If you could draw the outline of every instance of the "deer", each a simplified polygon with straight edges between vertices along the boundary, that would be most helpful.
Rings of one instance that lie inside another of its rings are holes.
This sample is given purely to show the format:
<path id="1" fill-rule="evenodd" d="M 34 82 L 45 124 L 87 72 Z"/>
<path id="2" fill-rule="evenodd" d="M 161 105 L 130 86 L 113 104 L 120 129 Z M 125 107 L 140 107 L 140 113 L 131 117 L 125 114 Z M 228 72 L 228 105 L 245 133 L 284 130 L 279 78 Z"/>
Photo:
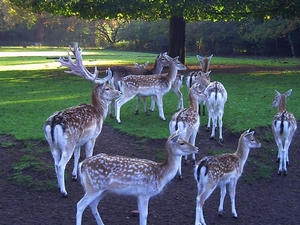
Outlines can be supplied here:
<path id="1" fill-rule="evenodd" d="M 72 173 L 72 179 L 77 181 L 77 171 L 80 154 L 80 150 L 81 146 L 85 145 L 85 151 L 86 157 L 92 156 L 96 139 L 102 131 L 102 126 L 107 114 L 108 108 L 108 104 L 111 100 L 121 96 L 121 91 L 116 90 L 106 83 L 111 77 L 111 70 L 106 70 L 107 76 L 103 78 L 98 78 L 98 71 L 96 67 L 94 73 L 91 73 L 83 66 L 81 53 L 83 53 L 76 42 L 73 49 L 70 47 L 76 58 L 76 63 L 73 62 L 69 52 L 68 53 L 68 59 L 60 57 L 58 60 L 61 64 L 61 66 L 67 66 L 72 70 L 64 72 L 75 74 L 95 83 L 95 86 L 92 91 L 92 104 L 83 104 L 65 109 L 54 113 L 48 118 L 46 120 L 44 124 L 44 131 L 45 137 L 50 147 L 54 162 L 56 175 L 60 192 L 64 197 L 68 196 L 65 186 L 64 172 L 66 166 L 73 154 L 74 154 L 74 167 Z"/>
<path id="2" fill-rule="evenodd" d="M 137 197 L 138 201 L 139 221 L 140 225 L 147 225 L 148 205 L 150 198 L 160 193 L 167 183 L 175 177 L 180 161 L 182 155 L 194 154 L 198 152 L 198 148 L 192 145 L 181 138 L 179 133 L 177 132 L 170 135 L 166 143 L 166 156 L 164 162 L 160 163 L 145 159 L 132 158 L 121 156 L 112 156 L 102 153 L 83 160 L 79 165 L 79 172 L 82 185 L 85 191 L 83 198 L 77 203 L 76 225 L 82 225 L 82 215 L 87 206 L 89 206 L 98 225 L 102 225 L 104 224 L 97 209 L 97 207 L 101 199 L 108 193 L 114 193 L 124 195 L 129 195 Z"/>
<path id="3" fill-rule="evenodd" d="M 165 53 L 160 53 L 156 58 L 153 66 L 151 69 L 147 69 L 148 63 L 146 62 L 143 66 L 136 63 L 135 62 L 135 67 L 116 66 L 110 67 L 110 68 L 112 72 L 112 77 L 110 81 L 109 82 L 112 86 L 118 90 L 120 90 L 118 84 L 120 80 L 122 80 L 125 76 L 132 75 L 144 75 L 161 74 L 163 68 L 169 66 L 169 62 L 165 59 L 164 54 L 167 54 Z M 109 114 L 112 119 L 113 116 L 112 109 L 116 108 L 115 107 L 115 100 L 112 100 L 110 105 L 109 106 Z M 146 104 L 146 100 L 144 98 L 144 104 L 145 112 L 148 116 L 148 112 Z M 138 104 L 139 100 L 137 98 L 137 102 L 135 114 L 139 114 Z"/>
<path id="4" fill-rule="evenodd" d="M 184 80 L 184 75 L 180 74 L 177 74 L 175 81 L 172 84 L 171 88 L 178 97 L 178 103 L 177 110 L 179 110 L 183 109 L 184 104 L 183 103 L 183 95 L 180 90 Z M 135 62 L 134 64 L 136 68 L 147 68 L 148 64 L 148 62 L 147 62 L 143 64 L 139 64 Z M 155 109 L 155 98 L 152 97 L 150 112 L 151 111 L 153 112 Z M 147 115 L 148 115 L 147 104 L 144 96 L 144 110 Z M 141 99 L 138 96 L 137 101 L 136 110 L 136 114 L 138 114 L 139 99 Z"/>
<path id="5" fill-rule="evenodd" d="M 208 79 L 209 79 L 209 83 L 210 81 L 209 73 L 210 62 L 213 56 L 213 54 L 208 57 L 203 57 L 199 55 L 196 55 L 196 56 L 200 63 L 200 71 L 197 72 L 198 71 L 193 71 L 189 73 L 186 79 L 186 84 L 189 89 L 195 82 L 199 82 L 202 79 L 201 72 L 205 74 L 206 72 L 208 76 L 202 77 Z M 204 116 L 206 115 L 205 108 L 205 101 L 204 101 L 199 104 L 200 110 L 199 108 L 199 113 L 201 113 L 201 103 L 202 105 L 202 115 Z M 204 87 L 203 91 L 207 87 Z"/>
<path id="6" fill-rule="evenodd" d="M 286 100 L 291 95 L 292 89 L 290 90 L 283 94 L 282 94 L 275 89 L 276 95 L 271 105 L 273 107 L 277 107 L 278 111 L 273 120 L 272 125 L 272 130 L 278 149 L 277 160 L 279 163 L 278 176 L 283 172 L 284 175 L 287 175 L 287 165 L 289 165 L 289 158 L 288 154 L 290 145 L 292 141 L 294 134 L 297 129 L 297 123 L 294 115 L 286 110 Z"/>
<path id="7" fill-rule="evenodd" d="M 189 107 L 181 110 L 173 115 L 171 119 L 169 124 L 169 128 L 170 134 L 174 133 L 178 129 L 181 134 L 183 139 L 189 142 L 190 144 L 195 145 L 195 142 L 198 131 L 200 125 L 199 102 L 204 101 L 208 98 L 201 90 L 199 84 L 195 83 L 189 90 Z M 184 179 L 182 178 L 181 163 L 178 169 L 178 175 L 179 179 Z M 196 160 L 195 158 L 195 154 L 192 154 L 193 164 Z M 186 165 L 188 159 L 186 154 L 184 162 Z"/>
<path id="8" fill-rule="evenodd" d="M 221 216 L 223 212 L 223 206 L 224 200 L 226 193 L 226 188 L 227 184 L 229 189 L 228 189 L 231 201 L 231 212 L 233 217 L 236 218 L 238 217 L 235 205 L 235 198 L 237 181 L 242 174 L 244 166 L 247 160 L 251 148 L 260 148 L 262 144 L 255 140 L 254 135 L 254 131 L 248 130 L 242 133 L 239 139 L 237 149 L 235 153 L 229 153 L 213 156 L 206 156 L 196 163 L 194 170 L 194 177 L 196 181 L 197 185 L 196 210 L 195 225 L 206 225 L 205 220 L 203 214 L 203 206 L 205 202 L 209 197 L 218 185 L 220 188 L 220 202 L 218 210 L 218 214 Z"/>
<path id="9" fill-rule="evenodd" d="M 115 104 L 115 110 L 117 122 L 121 125 L 120 114 L 120 110 L 123 104 L 124 104 L 136 96 L 155 96 L 159 111 L 159 115 L 162 120 L 166 120 L 164 115 L 163 106 L 163 95 L 167 93 L 171 88 L 173 82 L 175 81 L 178 70 L 185 70 L 187 67 L 178 60 L 179 57 L 172 58 L 165 53 L 164 56 L 169 62 L 169 73 L 161 75 L 158 74 L 145 76 L 143 75 L 129 75 L 125 77 L 119 82 L 119 86 L 122 93 L 122 97 L 118 98 Z"/>
<path id="10" fill-rule="evenodd" d="M 227 100 L 227 92 L 224 86 L 221 82 L 217 81 L 214 81 L 209 84 L 206 88 L 204 92 L 207 96 L 206 105 L 207 105 L 208 113 L 209 118 L 208 119 L 207 129 L 209 132 L 211 124 L 211 119 L 212 121 L 212 127 L 211 132 L 210 139 L 214 139 L 215 137 L 215 132 L 218 124 L 219 138 L 219 142 L 223 144 L 224 141 L 222 133 L 223 122 L 222 120 L 224 112 L 224 107 Z"/>

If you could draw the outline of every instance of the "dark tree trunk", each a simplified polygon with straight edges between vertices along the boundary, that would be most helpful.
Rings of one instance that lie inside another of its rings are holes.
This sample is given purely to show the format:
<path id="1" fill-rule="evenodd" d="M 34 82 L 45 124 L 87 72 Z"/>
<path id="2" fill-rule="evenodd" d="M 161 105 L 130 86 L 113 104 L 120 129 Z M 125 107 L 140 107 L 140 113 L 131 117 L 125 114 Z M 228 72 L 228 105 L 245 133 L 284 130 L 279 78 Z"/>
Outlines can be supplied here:
<path id="1" fill-rule="evenodd" d="M 173 16 L 170 20 L 169 40 L 169 44 L 168 51 L 169 56 L 174 57 L 179 56 L 180 61 L 185 64 L 185 28 L 186 24 L 184 19 L 183 17 Z"/>

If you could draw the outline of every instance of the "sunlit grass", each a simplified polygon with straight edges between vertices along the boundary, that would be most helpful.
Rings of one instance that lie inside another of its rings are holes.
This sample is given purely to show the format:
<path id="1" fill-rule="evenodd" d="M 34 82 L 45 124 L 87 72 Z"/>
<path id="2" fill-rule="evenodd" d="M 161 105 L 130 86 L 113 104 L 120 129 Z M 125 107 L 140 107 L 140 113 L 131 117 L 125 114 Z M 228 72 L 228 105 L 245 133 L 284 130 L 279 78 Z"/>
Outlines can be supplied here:
<path id="1" fill-rule="evenodd" d="M 64 69 L 55 69 L 60 64 L 55 61 L 54 69 L 38 69 L 38 65 L 34 65 L 33 70 L 16 70 L 16 58 L 10 57 L 14 69 L 0 72 L 0 105 L 1 109 L 0 120 L 0 134 L 11 134 L 17 139 L 45 139 L 42 128 L 45 121 L 53 112 L 83 103 L 90 103 L 93 84 L 79 77 L 63 73 Z M 269 126 L 276 111 L 270 105 L 275 95 L 275 89 L 281 92 L 285 92 L 292 88 L 293 92 L 287 103 L 287 109 L 295 114 L 296 119 L 300 117 L 300 109 L 297 104 L 299 93 L 299 71 L 289 71 L 285 65 L 275 72 L 243 73 L 218 73 L 211 72 L 211 79 L 220 81 L 224 84 L 228 92 L 228 100 L 225 106 L 224 127 L 234 132 L 244 131 L 245 129 Z M 164 98 L 165 122 L 159 119 L 157 108 L 149 117 L 145 115 L 141 106 L 139 115 L 134 115 L 136 101 L 135 98 L 121 107 L 121 116 L 122 124 L 118 124 L 114 118 L 106 118 L 105 123 L 109 124 L 122 132 L 141 137 L 150 138 L 160 138 L 164 139 L 169 136 L 168 122 L 177 109 L 177 97 L 171 90 Z M 114 51 L 90 50 L 84 57 L 84 65 L 95 64 L 95 58 L 85 59 L 93 56 L 89 52 L 98 52 L 97 59 L 101 54 L 101 59 L 96 64 L 109 66 L 125 62 L 131 65 L 135 62 L 142 63 L 146 61 L 154 62 L 156 54 L 144 53 L 130 53 Z M 256 60 L 252 59 L 246 62 L 251 62 L 255 65 L 265 65 L 274 59 Z M 184 101 L 186 108 L 188 105 L 188 91 L 185 85 L 181 89 L 184 96 Z M 201 126 L 205 126 L 208 118 L 201 116 Z M 220 63 L 219 57 L 213 57 L 212 64 Z M 194 55 L 187 60 L 193 59 L 196 66 L 199 62 Z M 294 59 L 289 59 L 289 64 L 294 64 Z M 108 58 L 103 57 L 105 51 Z M 9 58 L 2 58 L 10 62 Z M 30 61 L 26 67 L 30 68 Z M 232 58 L 228 61 L 234 62 Z"/>

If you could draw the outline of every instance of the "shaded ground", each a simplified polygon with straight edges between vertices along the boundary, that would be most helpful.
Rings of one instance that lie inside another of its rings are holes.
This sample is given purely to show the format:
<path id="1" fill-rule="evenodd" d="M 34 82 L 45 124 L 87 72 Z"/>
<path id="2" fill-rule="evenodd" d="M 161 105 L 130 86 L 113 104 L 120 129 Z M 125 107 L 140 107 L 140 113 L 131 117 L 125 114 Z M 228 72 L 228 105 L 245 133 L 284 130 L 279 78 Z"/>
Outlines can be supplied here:
<path id="1" fill-rule="evenodd" d="M 300 143 L 300 135 L 298 130 L 290 148 L 290 163 L 287 176 L 277 176 L 276 147 L 274 141 L 270 139 L 270 128 L 256 129 L 256 137 L 264 146 L 260 149 L 253 149 L 246 164 L 243 175 L 237 186 L 236 203 L 238 218 L 234 220 L 231 216 L 230 201 L 227 195 L 225 199 L 223 218 L 217 215 L 219 200 L 219 189 L 215 191 L 204 205 L 204 214 L 207 224 L 225 225 L 244 224 L 299 224 L 300 218 L 300 153 L 299 149 Z M 83 195 L 83 190 L 79 182 L 71 182 L 72 159 L 67 166 L 67 174 L 66 187 L 69 194 L 69 198 L 62 198 L 55 188 L 46 191 L 15 184 L 12 180 L 13 171 L 12 167 L 22 156 L 27 155 L 29 150 L 42 153 L 37 154 L 45 165 L 53 165 L 52 158 L 45 141 L 39 142 L 31 141 L 27 142 L 15 141 L 9 136 L 0 136 L 0 194 L 0 225 L 41 224 L 45 225 L 62 224 L 75 224 L 76 205 Z M 183 180 L 174 179 L 169 183 L 161 194 L 150 199 L 148 221 L 148 225 L 173 225 L 194 224 L 195 210 L 196 186 L 193 176 L 193 164 L 183 165 Z M 165 148 L 165 140 L 147 140 L 125 135 L 118 132 L 106 125 L 98 139 L 94 150 L 95 154 L 102 152 L 109 154 L 117 154 L 132 157 L 145 158 L 157 161 L 162 161 L 158 154 Z M 98 209 L 105 224 L 110 225 L 137 225 L 139 220 L 136 214 L 132 214 L 131 211 L 137 209 L 136 199 L 128 196 L 109 195 L 100 202 Z M 216 141 L 209 140 L 209 134 L 204 129 L 198 134 L 196 144 L 199 148 L 198 159 L 214 151 L 222 150 L 235 151 L 240 134 L 233 134 L 228 132 L 225 126 L 224 135 L 225 142 L 223 146 Z M 42 172 L 22 171 L 34 177 L 36 181 L 43 180 L 55 180 L 54 168 L 52 167 Z M 83 215 L 83 224 L 96 224 L 90 211 L 88 208 Z M 2 143 L 13 143 L 6 146 Z M 261 177 L 262 174 L 270 177 Z"/>

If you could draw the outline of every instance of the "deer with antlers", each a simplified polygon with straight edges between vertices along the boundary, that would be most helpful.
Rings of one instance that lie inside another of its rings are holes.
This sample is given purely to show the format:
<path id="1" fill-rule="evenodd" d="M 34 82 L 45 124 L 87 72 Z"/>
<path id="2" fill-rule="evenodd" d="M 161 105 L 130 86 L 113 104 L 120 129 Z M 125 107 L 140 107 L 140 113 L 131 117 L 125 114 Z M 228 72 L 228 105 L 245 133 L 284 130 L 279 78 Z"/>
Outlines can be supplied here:
<path id="1" fill-rule="evenodd" d="M 148 207 L 149 199 L 161 192 L 164 187 L 176 174 L 180 161 L 181 155 L 193 154 L 198 152 L 198 148 L 180 138 L 180 134 L 176 132 L 168 138 L 166 145 L 166 155 L 164 163 L 159 163 L 144 159 L 131 158 L 120 156 L 110 156 L 106 154 L 99 154 L 86 159 L 79 165 L 79 172 L 82 185 L 85 191 L 85 195 L 77 204 L 76 224 L 81 225 L 83 212 L 87 206 L 89 206 L 93 214 L 98 225 L 102 225 L 104 224 L 97 209 L 97 206 L 101 199 L 108 193 L 113 193 L 125 195 L 131 195 L 137 197 L 138 201 L 138 205 L 140 225 L 147 225 Z"/>
<path id="2" fill-rule="evenodd" d="M 159 111 L 159 115 L 162 120 L 166 120 L 165 119 L 163 108 L 163 97 L 171 88 L 173 82 L 175 81 L 178 70 L 185 70 L 186 66 L 181 63 L 178 59 L 178 57 L 172 58 L 165 53 L 164 56 L 169 62 L 169 71 L 167 74 L 159 75 L 158 74 L 145 76 L 143 75 L 129 75 L 125 77 L 119 82 L 119 86 L 122 93 L 122 96 L 116 101 L 115 106 L 116 118 L 119 124 L 121 123 L 120 116 L 120 110 L 123 104 L 124 104 L 136 96 L 155 96 Z"/>
<path id="3" fill-rule="evenodd" d="M 58 60 L 62 66 L 70 67 L 71 71 L 66 71 L 67 73 L 71 73 L 82 77 L 96 84 L 92 92 L 92 104 L 84 104 L 72 107 L 53 113 L 46 121 L 44 125 L 44 131 L 46 139 L 50 147 L 53 158 L 54 158 L 55 170 L 58 182 L 58 186 L 62 195 L 66 197 L 68 196 L 65 186 L 64 175 L 65 167 L 74 153 L 74 166 L 72 174 L 72 179 L 77 180 L 77 171 L 80 154 L 80 147 L 85 145 L 85 151 L 86 157 L 92 156 L 95 142 L 100 133 L 101 133 L 103 122 L 106 117 L 108 109 L 108 103 L 113 99 L 120 97 L 121 92 L 112 88 L 109 84 L 105 83 L 111 78 L 111 70 L 107 70 L 107 76 L 104 78 L 98 78 L 98 72 L 96 66 L 94 73 L 90 73 L 83 65 L 82 61 L 81 50 L 75 42 L 73 49 L 70 47 L 76 58 L 76 62 L 73 62 L 68 51 L 68 59 L 60 57 Z"/>
<path id="4" fill-rule="evenodd" d="M 209 72 L 210 62 L 213 56 L 213 53 L 211 56 L 207 57 L 203 57 L 199 55 L 196 55 L 196 56 L 199 61 L 200 65 L 200 71 L 193 71 L 189 73 L 186 79 L 186 84 L 188 88 L 193 87 L 191 86 L 195 83 L 202 83 L 200 87 L 201 87 L 201 89 L 204 93 L 204 90 L 208 85 L 210 82 Z M 202 115 L 205 115 L 205 101 L 199 103 L 199 113 L 201 113 L 201 103 L 202 105 Z M 207 85 L 205 86 L 203 86 L 205 81 L 206 84 L 207 83 Z M 205 80 L 203 83 L 202 81 L 202 79 L 206 79 Z M 208 80 L 208 83 L 206 81 Z"/>
<path id="5" fill-rule="evenodd" d="M 222 216 L 224 199 L 226 194 L 226 186 L 228 185 L 229 189 L 229 193 L 231 201 L 231 210 L 233 217 L 237 218 L 237 214 L 235 206 L 235 201 L 236 185 L 239 178 L 242 174 L 244 166 L 246 162 L 251 148 L 261 148 L 261 143 L 257 142 L 254 137 L 254 131 L 247 130 L 240 136 L 237 149 L 235 153 L 231 154 L 224 154 L 216 156 L 208 156 L 203 158 L 196 163 L 194 171 L 194 176 L 197 183 L 197 188 L 198 190 L 196 200 L 196 212 L 195 225 L 206 225 L 203 214 L 203 206 L 206 199 L 210 196 L 217 186 L 219 186 L 221 190 L 220 195 L 220 202 L 218 212 Z"/>
<path id="6" fill-rule="evenodd" d="M 278 107 L 278 112 L 274 117 L 272 125 L 272 129 L 278 149 L 277 161 L 279 162 L 279 167 L 278 172 L 279 176 L 283 171 L 283 175 L 287 175 L 287 164 L 289 164 L 289 158 L 288 154 L 289 148 L 295 132 L 297 129 L 297 123 L 294 115 L 286 110 L 286 100 L 291 95 L 292 89 L 283 94 L 275 90 L 276 95 L 271 105 L 273 107 Z"/>
<path id="7" fill-rule="evenodd" d="M 199 102 L 204 101 L 208 98 L 207 97 L 201 90 L 199 84 L 195 83 L 189 90 L 189 100 L 190 106 L 187 108 L 181 110 L 173 115 L 169 124 L 169 130 L 171 134 L 175 132 L 177 130 L 181 133 L 181 137 L 193 145 L 195 145 L 195 142 L 198 130 L 200 125 L 199 104 Z M 179 165 L 178 174 L 179 178 L 182 179 L 182 177 L 181 164 Z M 192 154 L 193 161 L 195 164 L 195 154 Z M 185 157 L 185 164 L 187 164 L 187 154 Z"/>

